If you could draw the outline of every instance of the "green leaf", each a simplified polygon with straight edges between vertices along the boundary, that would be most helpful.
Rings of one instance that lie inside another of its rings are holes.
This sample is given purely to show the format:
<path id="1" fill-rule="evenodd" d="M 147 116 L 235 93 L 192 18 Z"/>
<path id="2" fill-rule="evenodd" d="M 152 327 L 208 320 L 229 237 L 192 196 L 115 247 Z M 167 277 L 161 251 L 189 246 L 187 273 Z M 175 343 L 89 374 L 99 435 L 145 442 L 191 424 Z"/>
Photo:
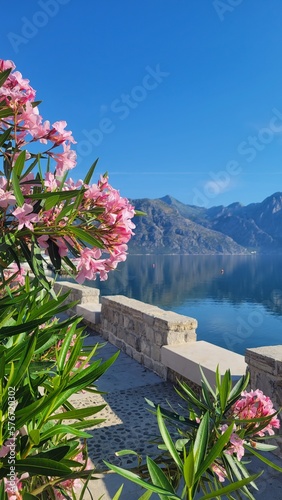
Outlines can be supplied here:
<path id="1" fill-rule="evenodd" d="M 8 128 L 7 130 L 0 135 L 0 147 L 3 146 L 4 143 L 9 139 L 12 129 L 13 128 Z"/>
<path id="2" fill-rule="evenodd" d="M 3 85 L 9 76 L 12 70 L 12 68 L 10 68 L 5 70 L 0 73 L 0 87 L 3 86 Z"/>
<path id="3" fill-rule="evenodd" d="M 15 467 L 17 471 L 22 471 L 27 472 L 31 475 L 58 476 L 65 476 L 72 473 L 71 469 L 60 463 L 56 461 L 48 459 L 44 459 L 36 457 L 34 458 L 28 457 L 23 460 L 16 460 Z"/>
<path id="4" fill-rule="evenodd" d="M 33 444 L 38 445 L 40 441 L 40 433 L 39 429 L 34 429 L 29 432 L 30 441 L 31 440 Z"/>
<path id="5" fill-rule="evenodd" d="M 123 489 L 123 485 L 121 485 L 117 492 L 115 494 L 113 498 L 113 500 L 119 500 Z"/>
<path id="6" fill-rule="evenodd" d="M 173 494 L 175 493 L 174 489 L 172 485 L 160 467 L 149 457 L 147 457 L 147 465 L 150 476 L 153 484 L 162 488 L 172 493 Z"/>
<path id="7" fill-rule="evenodd" d="M 26 152 L 23 150 L 18 157 L 12 170 L 12 180 L 13 188 L 17 203 L 20 207 L 22 207 L 25 201 L 25 200 L 20 187 L 19 178 L 22 170 L 24 166 Z"/>
<path id="8" fill-rule="evenodd" d="M 105 408 L 106 404 L 102 404 L 104 405 L 95 406 L 84 408 L 77 409 L 56 414 L 49 417 L 48 420 L 58 420 L 77 419 L 82 419 L 88 416 L 92 416 L 100 411 L 104 408 Z"/>
<path id="9" fill-rule="evenodd" d="M 55 425 L 53 428 L 47 431 L 42 433 L 41 437 L 41 441 L 43 441 L 50 438 L 50 437 L 55 436 L 61 434 L 71 434 L 78 437 L 87 439 L 92 437 L 92 435 L 88 433 L 81 431 L 70 425 Z M 39 445 L 39 440 L 38 443 L 34 443 Z M 83 422 L 86 424 L 87 426 L 87 422 Z"/>
<path id="10" fill-rule="evenodd" d="M 243 478 L 248 478 L 250 475 L 244 465 L 233 456 L 228 454 L 225 454 L 224 459 L 224 465 L 225 469 L 229 472 L 228 476 L 230 475 L 230 471 L 228 470 L 228 466 L 230 468 L 237 479 L 237 480 L 241 480 Z M 253 500 L 253 496 L 250 492 L 246 486 L 242 488 L 246 494 L 247 495 Z M 249 483 L 254 489 L 258 490 L 258 488 L 254 482 Z"/>
<path id="11" fill-rule="evenodd" d="M 33 494 L 26 492 L 24 492 L 23 495 L 23 500 L 39 500 L 39 497 L 33 495 Z"/>
<path id="12" fill-rule="evenodd" d="M 210 466 L 220 455 L 223 449 L 229 440 L 231 435 L 233 431 L 233 423 L 232 423 L 223 434 L 219 437 L 202 463 L 197 470 L 195 479 L 196 481 L 200 479 L 204 473 Z"/>
<path id="13" fill-rule="evenodd" d="M 160 408 L 158 406 L 157 413 L 157 419 L 160 432 L 163 439 L 164 443 L 166 446 L 174 461 L 180 470 L 182 471 L 183 467 L 183 464 L 181 459 L 174 444 L 168 431 L 164 423 L 161 412 Z"/>
<path id="14" fill-rule="evenodd" d="M 256 441 L 255 445 L 255 449 L 257 450 L 264 451 L 273 451 L 278 448 L 276 447 L 278 446 L 274 445 L 263 443 Z"/>
<path id="15" fill-rule="evenodd" d="M 69 453 L 70 449 L 70 445 L 58 445 L 48 450 L 43 452 L 39 452 L 36 456 L 36 458 L 45 460 L 48 459 L 55 461 L 60 462 L 64 460 L 66 455 Z"/>
<path id="16" fill-rule="evenodd" d="M 98 162 L 99 158 L 97 158 L 92 165 L 86 175 L 84 179 L 83 184 L 89 184 L 93 175 L 95 169 Z"/>
<path id="17" fill-rule="evenodd" d="M 79 190 L 63 191 L 59 191 L 53 192 L 47 191 L 49 192 L 35 193 L 26 195 L 26 198 L 30 199 L 45 200 L 51 198 L 55 196 L 59 196 L 59 202 L 63 202 L 74 198 L 75 200 L 80 193 L 81 193 L 81 189 L 77 189 Z"/>
<path id="18" fill-rule="evenodd" d="M 195 466 L 193 448 L 192 446 L 188 455 L 184 460 L 183 473 L 185 483 L 188 489 L 191 490 L 194 485 L 195 481 Z"/>
<path id="19" fill-rule="evenodd" d="M 199 368 L 201 373 L 202 381 L 203 385 L 205 385 L 207 390 L 211 393 L 214 398 L 216 398 L 215 392 L 214 391 L 207 379 L 203 370 L 201 366 L 199 364 Z"/>
<path id="20" fill-rule="evenodd" d="M 136 452 L 132 450 L 126 449 L 122 450 L 117 451 L 119 452 L 115 452 L 115 455 L 118 456 L 123 456 L 127 455 L 132 454 L 136 456 L 138 456 L 140 455 Z"/>
<path id="21" fill-rule="evenodd" d="M 220 399 L 221 407 L 221 412 L 224 413 L 226 408 L 226 404 L 229 396 L 232 385 L 231 379 L 231 375 L 230 370 L 227 370 L 221 380 L 221 383 L 219 387 L 218 387 Z"/>
<path id="22" fill-rule="evenodd" d="M 196 436 L 194 444 L 195 471 L 197 471 L 199 467 L 202 463 L 205 457 L 208 444 L 209 440 L 209 412 L 206 412 L 201 422 L 198 430 Z"/>
<path id="23" fill-rule="evenodd" d="M 274 469 L 280 472 L 282 472 L 282 467 L 279 466 L 275 464 L 268 459 L 256 452 L 252 447 L 245 444 L 244 443 L 244 447 L 263 462 Z"/>
<path id="24" fill-rule="evenodd" d="M 54 194 L 53 192 L 53 196 L 49 197 L 45 200 L 44 207 L 45 210 L 47 211 L 52 209 L 57 205 L 60 200 L 60 195 Z"/>
<path id="25" fill-rule="evenodd" d="M 15 174 L 19 179 L 22 173 L 25 163 L 26 159 L 26 152 L 24 149 L 18 156 L 14 166 L 13 169 L 14 174 Z"/>
<path id="26" fill-rule="evenodd" d="M 248 477 L 236 482 L 234 482 L 224 487 L 205 495 L 198 500 L 205 500 L 214 499 L 223 495 L 226 495 L 241 488 L 257 479 L 262 473 L 261 471 L 260 473 Z"/>
<path id="27" fill-rule="evenodd" d="M 195 405 L 198 408 L 202 410 L 206 411 L 210 408 L 200 400 L 189 386 L 184 382 L 177 381 L 179 385 L 182 390 L 183 390 L 184 394 L 183 394 L 179 391 L 176 388 L 176 392 L 184 399 L 189 401 Z"/>
<path id="28" fill-rule="evenodd" d="M 242 376 L 237 382 L 232 389 L 229 396 L 228 406 L 230 407 L 241 395 L 241 393 L 245 390 L 248 385 L 250 376 L 248 372 L 247 371 L 246 375 Z"/>
<path id="29" fill-rule="evenodd" d="M 149 500 L 151 497 L 153 493 L 152 491 L 146 491 L 145 493 L 140 496 L 138 500 Z"/>
<path id="30" fill-rule="evenodd" d="M 181 500 L 181 498 L 175 494 L 170 493 L 172 492 L 167 491 L 160 487 L 151 484 L 146 482 L 139 477 L 139 476 L 134 473 L 130 471 L 111 464 L 105 461 L 104 462 L 107 467 L 123 477 L 148 490 L 160 494 L 164 496 L 168 496 L 170 500 Z"/>
<path id="31" fill-rule="evenodd" d="M 94 247 L 100 248 L 104 249 L 104 244 L 99 240 L 91 235 L 90 233 L 83 229 L 73 226 L 71 228 L 72 233 L 78 238 L 82 241 L 89 244 Z"/>

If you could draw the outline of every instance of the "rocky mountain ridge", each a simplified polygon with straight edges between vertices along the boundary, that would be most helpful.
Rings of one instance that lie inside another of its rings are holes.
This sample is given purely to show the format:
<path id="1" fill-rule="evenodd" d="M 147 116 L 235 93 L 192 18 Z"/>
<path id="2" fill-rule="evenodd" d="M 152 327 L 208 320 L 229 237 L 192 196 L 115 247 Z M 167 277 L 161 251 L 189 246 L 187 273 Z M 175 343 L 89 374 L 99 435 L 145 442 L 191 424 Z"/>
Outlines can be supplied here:
<path id="1" fill-rule="evenodd" d="M 130 200 L 136 209 L 144 212 L 148 215 L 135 217 L 134 221 L 136 225 L 135 235 L 130 242 L 129 249 L 131 253 L 139 253 L 214 254 L 247 254 L 252 252 L 263 253 L 282 253 L 282 192 L 277 192 L 270 196 L 260 203 L 253 203 L 245 206 L 237 202 L 231 204 L 226 207 L 218 206 L 207 208 L 184 204 L 168 195 L 158 199 L 142 199 Z"/>

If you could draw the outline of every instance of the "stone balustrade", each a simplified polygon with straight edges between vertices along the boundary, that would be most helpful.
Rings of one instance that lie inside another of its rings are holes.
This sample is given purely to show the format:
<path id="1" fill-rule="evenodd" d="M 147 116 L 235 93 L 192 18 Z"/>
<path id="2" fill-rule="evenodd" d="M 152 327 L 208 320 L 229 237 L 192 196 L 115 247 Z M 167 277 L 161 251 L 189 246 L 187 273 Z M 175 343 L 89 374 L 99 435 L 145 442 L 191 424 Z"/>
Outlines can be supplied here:
<path id="1" fill-rule="evenodd" d="M 100 332 L 104 338 L 108 340 L 137 361 L 166 379 L 167 377 L 167 368 L 161 361 L 161 350 L 162 346 L 167 345 L 183 344 L 196 341 L 196 332 L 197 322 L 195 319 L 172 312 L 163 310 L 155 306 L 119 295 L 114 296 L 107 296 L 101 298 L 102 307 L 101 314 Z"/>
<path id="2" fill-rule="evenodd" d="M 65 302 L 68 304 L 72 302 L 78 302 L 77 305 L 69 309 L 68 314 L 71 315 L 75 314 L 82 315 L 81 310 L 85 304 L 90 305 L 95 305 L 96 309 L 101 309 L 99 302 L 100 291 L 98 289 L 84 286 L 76 283 L 71 283 L 67 281 L 57 281 L 54 285 L 54 289 L 56 293 L 60 292 L 63 294 L 67 292 L 70 292 Z"/>
<path id="3" fill-rule="evenodd" d="M 196 389 L 201 383 L 200 365 L 212 386 L 215 381 L 215 372 L 218 364 L 221 376 L 229 367 L 234 382 L 246 372 L 246 365 L 242 356 L 207 342 L 197 341 L 196 333 L 197 323 L 196 319 L 185 316 L 133 299 L 118 295 L 102 297 L 99 304 L 99 290 L 65 281 L 55 283 L 55 290 L 71 291 L 67 301 L 79 301 L 76 307 L 70 310 L 70 314 L 77 314 L 83 318 L 83 322 L 90 326 L 93 331 L 97 333 L 134 359 L 159 375 L 163 378 L 174 381 L 179 378 L 189 381 Z"/>

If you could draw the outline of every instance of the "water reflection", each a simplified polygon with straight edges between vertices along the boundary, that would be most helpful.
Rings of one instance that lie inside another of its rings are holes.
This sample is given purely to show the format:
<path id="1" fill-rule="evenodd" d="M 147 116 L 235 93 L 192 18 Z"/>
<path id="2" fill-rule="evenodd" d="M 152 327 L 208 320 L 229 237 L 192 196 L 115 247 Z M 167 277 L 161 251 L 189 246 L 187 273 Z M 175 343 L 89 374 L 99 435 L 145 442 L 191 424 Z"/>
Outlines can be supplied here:
<path id="1" fill-rule="evenodd" d="M 239 353 L 244 354 L 246 348 L 282 344 L 282 256 L 196 256 L 186 255 L 164 256 L 141 256 L 129 256 L 127 261 L 119 266 L 115 272 L 110 273 L 108 281 L 100 283 L 98 280 L 90 285 L 99 287 L 102 295 L 124 295 L 198 319 L 197 340 L 205 340 Z"/>
<path id="2" fill-rule="evenodd" d="M 142 256 L 129 256 L 127 261 L 119 266 L 117 271 L 110 273 L 108 281 L 103 283 L 94 282 L 93 286 L 98 286 L 103 295 L 120 294 L 140 300 L 166 308 L 173 309 L 180 306 L 188 300 L 199 301 L 210 299 L 218 302 L 227 301 L 234 305 L 241 304 L 245 302 L 261 304 L 274 314 L 282 315 L 282 256 L 202 256 L 180 255 L 169 256 L 165 255 Z"/>

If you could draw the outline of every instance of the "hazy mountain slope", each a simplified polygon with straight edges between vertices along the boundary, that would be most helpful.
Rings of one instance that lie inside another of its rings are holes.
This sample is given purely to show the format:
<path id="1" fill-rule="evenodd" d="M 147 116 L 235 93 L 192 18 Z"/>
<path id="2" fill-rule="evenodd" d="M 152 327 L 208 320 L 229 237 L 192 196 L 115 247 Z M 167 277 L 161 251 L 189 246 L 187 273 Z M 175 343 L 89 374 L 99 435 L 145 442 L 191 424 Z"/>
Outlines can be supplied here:
<path id="1" fill-rule="evenodd" d="M 199 254 L 232 254 L 245 253 L 245 249 L 240 246 L 229 237 L 221 233 L 203 226 L 181 215 L 175 207 L 166 203 L 160 199 L 156 200 L 143 199 L 141 200 L 131 200 L 136 209 L 146 212 L 147 216 L 137 217 L 134 220 L 136 225 L 135 234 L 131 241 L 129 246 L 131 252 L 154 253 L 176 253 Z"/>

